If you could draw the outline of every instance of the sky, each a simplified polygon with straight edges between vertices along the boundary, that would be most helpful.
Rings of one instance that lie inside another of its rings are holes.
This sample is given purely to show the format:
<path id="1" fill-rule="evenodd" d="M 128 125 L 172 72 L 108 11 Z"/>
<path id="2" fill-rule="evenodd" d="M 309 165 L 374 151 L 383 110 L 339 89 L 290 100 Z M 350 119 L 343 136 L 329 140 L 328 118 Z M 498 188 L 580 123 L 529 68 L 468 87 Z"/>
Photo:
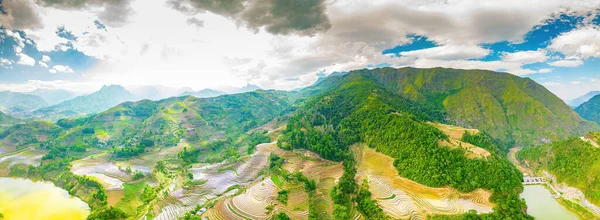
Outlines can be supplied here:
<path id="1" fill-rule="evenodd" d="M 126 86 L 157 85 L 198 89 L 228 87 L 240 87 L 251 84 L 267 89 L 289 90 L 310 85 L 321 75 L 364 68 L 411 66 L 421 68 L 439 67 L 493 70 L 530 78 L 543 85 L 562 99 L 569 100 L 593 90 L 600 90 L 600 0 L 504 0 L 492 1 L 468 0 L 234 0 L 0 0 L 0 89 L 25 92 L 40 88 L 91 92 L 106 84 L 118 84 Z"/>

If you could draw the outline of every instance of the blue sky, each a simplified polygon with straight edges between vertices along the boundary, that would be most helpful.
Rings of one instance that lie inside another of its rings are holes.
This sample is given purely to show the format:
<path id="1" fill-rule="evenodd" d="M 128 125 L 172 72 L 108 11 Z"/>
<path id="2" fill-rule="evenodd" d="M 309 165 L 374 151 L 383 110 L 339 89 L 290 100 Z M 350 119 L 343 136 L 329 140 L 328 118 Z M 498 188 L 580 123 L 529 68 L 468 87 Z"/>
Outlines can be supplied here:
<path id="1" fill-rule="evenodd" d="M 0 89 L 23 91 L 43 87 L 79 90 L 93 90 L 104 84 L 143 85 L 162 85 L 175 87 L 210 88 L 256 84 L 264 88 L 291 89 L 309 85 L 322 75 L 338 71 L 386 66 L 441 67 L 502 71 L 533 79 L 566 101 L 593 90 L 600 90 L 600 3 L 548 0 L 543 7 L 531 2 L 512 0 L 482 3 L 474 0 L 458 0 L 447 3 L 405 0 L 399 1 L 313 1 L 321 7 L 298 8 L 290 12 L 273 13 L 283 17 L 272 19 L 253 19 L 251 12 L 262 6 L 243 0 L 235 0 L 245 4 L 243 10 L 229 12 L 227 8 L 200 8 L 186 0 L 171 0 L 94 2 L 87 5 L 43 4 L 47 0 L 25 1 L 2 5 L 4 13 L 0 13 Z M 29 9 L 30 13 L 15 14 L 11 7 Z"/>

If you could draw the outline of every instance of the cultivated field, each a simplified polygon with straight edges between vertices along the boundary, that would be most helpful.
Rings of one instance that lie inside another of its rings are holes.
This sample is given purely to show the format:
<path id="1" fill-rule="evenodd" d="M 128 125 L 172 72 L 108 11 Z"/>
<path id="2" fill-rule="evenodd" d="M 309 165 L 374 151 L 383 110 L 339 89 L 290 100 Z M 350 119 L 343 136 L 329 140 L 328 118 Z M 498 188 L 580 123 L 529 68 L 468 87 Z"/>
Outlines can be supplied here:
<path id="1" fill-rule="evenodd" d="M 434 188 L 425 186 L 405 178 L 399 176 L 397 171 L 393 165 L 393 158 L 377 152 L 375 150 L 363 145 L 352 146 L 357 156 L 358 166 L 357 181 L 368 180 L 372 198 L 376 200 L 380 207 L 391 217 L 404 219 L 408 218 L 415 219 L 425 219 L 427 215 L 436 214 L 442 214 L 447 215 L 465 213 L 470 210 L 475 210 L 479 213 L 487 213 L 492 212 L 494 204 L 490 203 L 489 199 L 491 192 L 483 190 L 476 190 L 470 193 L 461 193 L 449 187 L 441 188 Z"/>
<path id="2" fill-rule="evenodd" d="M 476 146 L 469 143 L 463 142 L 461 140 L 464 133 L 468 132 L 472 134 L 476 134 L 480 132 L 479 130 L 475 129 L 469 129 L 450 125 L 437 123 L 433 123 L 427 123 L 437 128 L 443 132 L 447 135 L 449 140 L 440 140 L 439 143 L 442 146 L 446 146 L 452 148 L 457 148 L 461 147 L 467 150 L 466 156 L 470 158 L 485 158 L 491 155 L 488 151 L 482 148 Z"/>

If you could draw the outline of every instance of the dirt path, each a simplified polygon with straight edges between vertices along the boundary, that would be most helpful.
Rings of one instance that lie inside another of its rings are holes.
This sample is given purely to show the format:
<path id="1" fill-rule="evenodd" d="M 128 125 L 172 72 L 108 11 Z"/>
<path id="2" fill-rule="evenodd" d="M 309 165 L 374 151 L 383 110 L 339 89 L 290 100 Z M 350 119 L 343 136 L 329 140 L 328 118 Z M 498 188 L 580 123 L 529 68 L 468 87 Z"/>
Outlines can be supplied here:
<path id="1" fill-rule="evenodd" d="M 519 160 L 516 157 L 517 152 L 518 152 L 524 148 L 521 147 L 514 147 L 510 149 L 508 154 L 510 162 L 514 164 L 524 175 L 531 176 L 533 175 L 533 171 L 531 169 L 527 168 L 521 164 Z"/>

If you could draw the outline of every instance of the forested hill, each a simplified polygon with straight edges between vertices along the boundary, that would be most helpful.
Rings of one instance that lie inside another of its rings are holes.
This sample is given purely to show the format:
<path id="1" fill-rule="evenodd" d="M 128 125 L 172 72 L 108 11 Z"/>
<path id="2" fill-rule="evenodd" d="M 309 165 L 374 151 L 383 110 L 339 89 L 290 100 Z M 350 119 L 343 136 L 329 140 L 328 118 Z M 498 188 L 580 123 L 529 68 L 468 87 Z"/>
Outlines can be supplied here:
<path id="1" fill-rule="evenodd" d="M 425 69 L 407 68 L 380 68 L 370 70 L 366 69 L 352 71 L 346 76 L 329 77 L 325 81 L 301 91 L 305 96 L 340 87 L 344 85 L 343 78 L 361 74 L 363 79 L 379 85 L 385 90 L 407 99 L 422 107 L 427 106 L 430 110 L 442 115 L 441 120 L 464 127 L 475 128 L 486 132 L 496 139 L 503 141 L 508 147 L 514 143 L 526 146 L 538 144 L 548 140 L 557 140 L 571 136 L 580 136 L 589 131 L 598 129 L 598 125 L 584 120 L 560 99 L 543 87 L 530 79 L 517 77 L 511 74 L 480 70 L 463 70 L 440 68 Z"/>
<path id="2" fill-rule="evenodd" d="M 600 123 L 600 95 L 596 95 L 586 102 L 577 107 L 575 110 L 580 116 L 588 120 L 595 121 L 593 122 Z"/>
<path id="3" fill-rule="evenodd" d="M 497 144 L 483 133 L 475 136 L 464 136 L 463 141 L 485 148 L 492 153 L 490 157 L 483 159 L 467 158 L 464 149 L 444 147 L 439 144 L 441 140 L 449 140 L 445 134 L 425 121 L 443 120 L 443 115 L 435 105 L 422 105 L 391 92 L 364 74 L 355 72 L 342 77 L 333 77 L 318 84 L 328 88 L 321 90 L 313 87 L 301 92 L 316 94 L 306 99 L 305 103 L 289 121 L 283 136 L 279 139 L 278 144 L 285 149 L 306 148 L 319 154 L 325 158 L 344 162 L 344 174 L 331 194 L 335 204 L 334 217 L 342 219 L 351 215 L 354 203 L 359 203 L 358 210 L 368 219 L 378 219 L 384 214 L 367 198 L 362 198 L 356 191 L 358 187 L 354 181 L 357 167 L 350 150 L 349 146 L 356 143 L 364 143 L 382 153 L 395 158 L 394 164 L 400 175 L 428 186 L 437 187 L 449 186 L 464 192 L 469 192 L 479 188 L 487 189 L 493 191 L 492 202 L 497 204 L 493 214 L 482 216 L 492 219 L 525 219 L 530 218 L 522 211 L 525 207 L 518 196 L 522 189 L 520 172 L 501 154 L 497 154 Z"/>
<path id="4" fill-rule="evenodd" d="M 588 200 L 598 206 L 600 206 L 600 149 L 591 142 L 587 142 L 578 137 L 571 138 L 536 147 L 526 148 L 521 151 L 517 154 L 518 159 L 524 161 L 534 169 L 547 171 L 554 175 L 559 183 L 565 183 L 570 186 L 577 188 L 583 192 Z M 596 142 L 597 144 L 600 133 L 593 132 L 585 136 Z"/>

